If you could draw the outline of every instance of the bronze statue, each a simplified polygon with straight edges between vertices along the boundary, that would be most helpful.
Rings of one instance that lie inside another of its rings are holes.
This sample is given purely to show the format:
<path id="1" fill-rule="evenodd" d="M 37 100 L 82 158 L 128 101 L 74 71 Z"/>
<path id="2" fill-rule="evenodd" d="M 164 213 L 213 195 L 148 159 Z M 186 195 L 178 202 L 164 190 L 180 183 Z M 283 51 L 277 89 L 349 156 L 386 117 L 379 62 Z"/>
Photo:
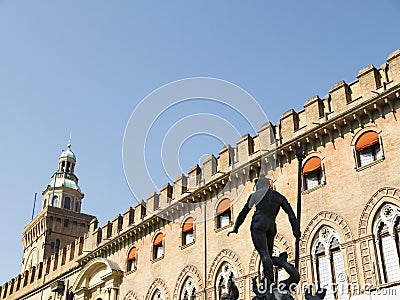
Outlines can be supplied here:
<path id="1" fill-rule="evenodd" d="M 255 248 L 260 256 L 263 268 L 264 277 L 268 279 L 270 285 L 274 283 L 273 267 L 272 254 L 275 236 L 277 232 L 275 220 L 281 207 L 285 211 L 289 218 L 293 233 L 296 238 L 300 238 L 300 231 L 299 231 L 296 217 L 287 199 L 281 194 L 271 188 L 271 180 L 261 175 L 256 184 L 256 191 L 250 195 L 247 201 L 236 220 L 233 230 L 228 233 L 228 237 L 232 233 L 237 233 L 239 228 L 242 224 L 254 204 L 257 207 L 252 219 L 250 230 L 253 243 Z"/>
<path id="2" fill-rule="evenodd" d="M 231 273 L 228 283 L 229 289 L 229 300 L 237 300 L 239 297 L 239 291 L 233 279 L 233 273 Z"/>

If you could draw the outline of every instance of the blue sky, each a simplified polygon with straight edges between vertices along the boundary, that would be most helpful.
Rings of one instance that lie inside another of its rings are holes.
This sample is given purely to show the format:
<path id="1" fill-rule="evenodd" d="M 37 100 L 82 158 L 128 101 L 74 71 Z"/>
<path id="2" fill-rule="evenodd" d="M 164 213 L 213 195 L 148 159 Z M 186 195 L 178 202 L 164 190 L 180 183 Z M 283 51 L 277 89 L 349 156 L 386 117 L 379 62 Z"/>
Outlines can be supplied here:
<path id="1" fill-rule="evenodd" d="M 31 217 L 34 192 L 40 195 L 57 165 L 57 159 L 72 132 L 72 148 L 78 159 L 76 172 L 80 179 L 80 186 L 85 195 L 83 211 L 97 215 L 101 224 L 136 203 L 125 179 L 122 162 L 122 139 L 127 122 L 134 108 L 145 96 L 162 85 L 183 78 L 201 76 L 220 78 L 242 87 L 258 101 L 272 122 L 276 122 L 283 112 L 291 108 L 299 111 L 307 99 L 314 95 L 324 96 L 332 85 L 340 80 L 353 81 L 360 69 L 370 64 L 379 67 L 391 52 L 400 47 L 398 36 L 400 4 L 396 0 L 332 1 L 158 1 L 10 1 L 0 0 L 0 125 L 1 135 L 0 176 L 2 207 L 0 214 L 3 242 L 0 251 L 0 283 L 18 274 L 22 255 L 21 232 Z M 202 140 L 195 137 L 183 147 L 179 159 L 184 170 L 197 163 L 202 153 L 217 153 L 221 145 L 217 139 Z M 204 107 L 189 103 L 180 110 L 181 115 L 212 110 L 212 105 Z M 220 111 L 224 118 L 236 120 L 234 113 Z M 244 131 L 247 127 L 238 121 L 237 128 Z M 157 173 L 156 163 L 152 171 Z"/>

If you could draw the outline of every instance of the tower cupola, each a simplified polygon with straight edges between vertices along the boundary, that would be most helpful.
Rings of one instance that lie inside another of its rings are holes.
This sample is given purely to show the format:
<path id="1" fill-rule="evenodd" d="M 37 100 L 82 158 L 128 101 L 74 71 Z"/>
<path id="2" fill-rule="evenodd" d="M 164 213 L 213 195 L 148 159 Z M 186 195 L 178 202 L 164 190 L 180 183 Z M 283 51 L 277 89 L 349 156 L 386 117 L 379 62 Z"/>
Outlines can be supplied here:
<path id="1" fill-rule="evenodd" d="M 67 150 L 63 150 L 62 153 L 59 158 L 58 172 L 74 173 L 74 170 L 76 162 L 76 157 L 74 153 L 72 152 L 71 148 L 71 144 L 70 139 L 67 146 Z"/>
<path id="2" fill-rule="evenodd" d="M 43 193 L 43 201 L 42 210 L 49 206 L 70 210 L 77 212 L 81 212 L 81 204 L 84 194 L 82 193 L 78 184 L 78 178 L 75 174 L 76 158 L 75 154 L 71 149 L 71 142 L 69 139 L 67 146 L 67 150 L 63 150 L 58 160 L 58 166 L 57 171 L 53 174 L 49 183 Z"/>

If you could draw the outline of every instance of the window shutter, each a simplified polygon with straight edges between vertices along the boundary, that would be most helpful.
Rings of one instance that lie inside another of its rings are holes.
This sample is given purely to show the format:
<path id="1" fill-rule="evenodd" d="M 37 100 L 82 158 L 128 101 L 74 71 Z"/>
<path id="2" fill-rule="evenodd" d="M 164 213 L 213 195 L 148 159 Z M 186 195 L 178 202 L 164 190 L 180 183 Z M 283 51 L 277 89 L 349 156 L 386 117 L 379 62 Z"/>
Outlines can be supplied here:
<path id="1" fill-rule="evenodd" d="M 359 151 L 379 143 L 379 137 L 377 133 L 373 131 L 369 131 L 360 136 L 356 143 L 356 150 Z"/>
<path id="2" fill-rule="evenodd" d="M 137 248 L 133 248 L 129 253 L 128 257 L 128 261 L 131 261 L 135 259 L 136 257 Z"/>
<path id="3" fill-rule="evenodd" d="M 229 199 L 225 199 L 223 200 L 219 203 L 219 204 L 217 208 L 217 213 L 218 215 L 223 213 L 229 209 L 230 209 L 230 201 Z"/>
<path id="4" fill-rule="evenodd" d="M 306 175 L 321 168 L 321 159 L 318 157 L 314 156 L 307 160 L 303 167 L 303 175 Z"/>
<path id="5" fill-rule="evenodd" d="M 194 222 L 193 218 L 188 218 L 184 224 L 183 227 L 182 231 L 185 233 L 193 230 L 193 220 Z"/>
<path id="6" fill-rule="evenodd" d="M 153 245 L 156 246 L 161 245 L 163 240 L 164 236 L 163 234 L 158 234 L 155 239 Z"/>

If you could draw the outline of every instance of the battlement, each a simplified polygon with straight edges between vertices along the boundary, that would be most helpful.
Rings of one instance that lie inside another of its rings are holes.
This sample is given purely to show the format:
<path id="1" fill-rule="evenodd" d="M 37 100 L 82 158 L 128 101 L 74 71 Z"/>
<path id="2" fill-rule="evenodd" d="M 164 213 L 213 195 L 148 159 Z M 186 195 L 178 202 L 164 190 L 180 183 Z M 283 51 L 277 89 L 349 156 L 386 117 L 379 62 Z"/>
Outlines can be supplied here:
<path id="1" fill-rule="evenodd" d="M 84 250 L 84 238 L 82 237 L 77 239 L 72 243 L 61 249 L 58 253 L 54 253 L 44 261 L 11 279 L 0 287 L 0 298 L 4 299 L 9 298 L 17 298 L 34 289 L 40 287 L 43 283 L 52 281 L 61 275 L 76 268 L 78 266 L 77 259 L 84 255 L 83 248 Z"/>
<path id="2" fill-rule="evenodd" d="M 239 139 L 235 146 L 227 145 L 220 150 L 218 157 L 211 155 L 204 160 L 202 166 L 195 165 L 185 174 L 180 174 L 172 184 L 168 183 L 163 186 L 159 192 L 153 192 L 148 196 L 146 201 L 141 201 L 133 208 L 128 208 L 123 215 L 119 215 L 111 221 L 107 221 L 101 228 L 93 227 L 89 232 L 88 244 L 94 249 L 101 244 L 106 243 L 120 234 L 161 212 L 169 206 L 186 198 L 192 194 L 196 194 L 210 183 L 226 175 L 239 174 L 245 173 L 249 175 L 249 170 L 243 171 L 243 167 L 251 169 L 256 173 L 260 171 L 260 160 L 263 156 L 274 155 L 273 159 L 265 158 L 265 164 L 268 169 L 262 171 L 274 170 L 276 166 L 273 161 L 281 161 L 282 156 L 287 163 L 293 155 L 294 148 L 298 143 L 305 144 L 311 144 L 315 148 L 315 143 L 324 144 L 326 140 L 330 141 L 334 139 L 333 128 L 340 132 L 336 137 L 340 137 L 342 133 L 341 126 L 346 126 L 353 121 L 360 122 L 363 117 L 358 113 L 351 113 L 351 120 L 346 116 L 333 124 L 331 129 L 323 128 L 327 124 L 359 106 L 360 107 L 400 83 L 400 49 L 389 55 L 387 62 L 378 69 L 371 65 L 360 70 L 355 81 L 349 84 L 344 81 L 340 81 L 331 87 L 328 94 L 324 97 L 314 96 L 306 100 L 304 104 L 304 109 L 298 112 L 291 109 L 284 113 L 275 125 L 269 122 L 262 125 L 255 136 L 246 134 Z M 367 109 L 363 108 L 363 113 L 372 116 L 374 110 L 378 112 L 383 108 L 375 103 Z M 387 105 L 391 101 L 387 99 L 381 105 Z M 258 164 L 253 163 L 258 160 Z"/>
<path id="3" fill-rule="evenodd" d="M 261 171 L 275 170 L 278 164 L 290 163 L 297 145 L 315 149 L 344 136 L 345 132 L 352 132 L 354 122 L 358 127 L 384 116 L 385 112 L 395 112 L 396 106 L 394 102 L 400 98 L 400 49 L 390 54 L 386 62 L 378 69 L 371 65 L 360 70 L 355 81 L 349 84 L 344 81 L 340 81 L 331 87 L 328 94 L 324 97 L 314 96 L 305 101 L 303 110 L 297 112 L 291 109 L 284 113 L 275 125 L 269 122 L 262 125 L 255 136 L 247 134 L 241 137 L 234 146 L 226 145 L 219 152 L 218 156 L 211 155 L 205 159 L 201 166 L 195 165 L 186 174 L 180 174 L 172 184 L 167 183 L 159 191 L 151 193 L 146 201 L 141 200 L 134 208 L 130 207 L 110 221 L 105 222 L 100 228 L 97 218 L 89 223 L 89 229 L 84 238 L 79 239 L 73 244 L 63 249 L 57 254 L 52 255 L 48 260 L 31 270 L 19 275 L 3 285 L 0 290 L 2 297 L 33 287 L 77 266 L 77 260 L 85 256 L 83 253 L 90 253 L 134 228 L 139 227 L 157 214 L 182 201 L 193 201 L 233 179 L 239 180 L 244 173 L 250 180 Z"/>

